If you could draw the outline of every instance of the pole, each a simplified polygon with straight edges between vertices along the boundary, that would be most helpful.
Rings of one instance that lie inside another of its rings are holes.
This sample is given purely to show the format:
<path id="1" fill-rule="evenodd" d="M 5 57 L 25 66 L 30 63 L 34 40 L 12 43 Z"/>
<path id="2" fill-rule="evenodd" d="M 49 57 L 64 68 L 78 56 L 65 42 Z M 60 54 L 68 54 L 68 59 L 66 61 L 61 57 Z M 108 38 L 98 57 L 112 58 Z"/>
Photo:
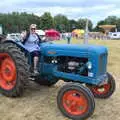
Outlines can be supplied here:
<path id="1" fill-rule="evenodd" d="M 89 22 L 87 18 L 86 20 L 86 25 L 84 38 L 84 44 L 88 44 L 88 22 Z"/>
<path id="2" fill-rule="evenodd" d="M 0 35 L 4 34 L 3 33 L 2 24 L 0 24 Z"/>

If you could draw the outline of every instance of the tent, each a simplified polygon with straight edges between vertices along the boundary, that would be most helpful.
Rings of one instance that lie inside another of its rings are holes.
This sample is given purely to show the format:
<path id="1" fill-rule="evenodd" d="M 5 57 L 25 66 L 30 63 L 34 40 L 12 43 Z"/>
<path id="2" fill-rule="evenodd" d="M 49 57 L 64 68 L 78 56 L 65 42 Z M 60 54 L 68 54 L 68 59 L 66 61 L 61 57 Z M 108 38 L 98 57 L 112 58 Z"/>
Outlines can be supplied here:
<path id="1" fill-rule="evenodd" d="M 85 31 L 82 29 L 74 29 L 72 32 L 73 36 L 79 36 L 77 37 L 84 35 Z"/>
<path id="2" fill-rule="evenodd" d="M 60 38 L 60 33 L 57 31 L 53 29 L 48 29 L 50 30 L 46 30 L 45 33 L 46 38 L 50 40 L 59 40 Z"/>

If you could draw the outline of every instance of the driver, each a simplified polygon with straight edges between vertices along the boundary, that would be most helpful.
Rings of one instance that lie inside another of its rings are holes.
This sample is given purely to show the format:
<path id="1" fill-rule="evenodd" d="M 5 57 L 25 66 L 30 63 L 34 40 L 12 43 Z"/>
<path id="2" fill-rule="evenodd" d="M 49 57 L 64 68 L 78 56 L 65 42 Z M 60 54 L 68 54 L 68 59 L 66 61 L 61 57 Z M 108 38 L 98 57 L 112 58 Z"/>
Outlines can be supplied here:
<path id="1" fill-rule="evenodd" d="M 38 74 L 39 72 L 38 73 L 38 68 L 37 68 L 39 60 L 40 52 L 40 48 L 39 44 L 41 43 L 41 40 L 39 36 L 35 31 L 36 31 L 36 24 L 31 24 L 30 26 L 30 30 L 29 31 L 26 35 L 23 41 L 23 43 L 26 49 L 32 53 L 33 61 L 34 74 Z"/>

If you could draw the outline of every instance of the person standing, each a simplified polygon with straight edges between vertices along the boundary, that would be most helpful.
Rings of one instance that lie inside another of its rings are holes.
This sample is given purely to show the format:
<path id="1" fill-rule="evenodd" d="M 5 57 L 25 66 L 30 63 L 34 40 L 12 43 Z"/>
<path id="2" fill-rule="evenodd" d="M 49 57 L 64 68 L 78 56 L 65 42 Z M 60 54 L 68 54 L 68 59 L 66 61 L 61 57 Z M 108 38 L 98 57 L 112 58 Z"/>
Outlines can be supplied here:
<path id="1" fill-rule="evenodd" d="M 70 44 L 71 40 L 71 33 L 66 33 L 67 43 Z"/>

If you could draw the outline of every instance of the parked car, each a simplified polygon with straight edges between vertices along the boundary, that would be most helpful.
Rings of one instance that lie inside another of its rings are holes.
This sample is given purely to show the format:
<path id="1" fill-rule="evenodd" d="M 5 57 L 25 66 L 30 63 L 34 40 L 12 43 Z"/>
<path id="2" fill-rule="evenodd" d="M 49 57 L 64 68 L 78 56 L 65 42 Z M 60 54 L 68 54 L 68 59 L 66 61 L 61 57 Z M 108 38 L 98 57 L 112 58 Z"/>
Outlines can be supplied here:
<path id="1" fill-rule="evenodd" d="M 109 34 L 108 35 L 110 39 L 120 39 L 120 32 L 109 32 Z"/>
<path id="2" fill-rule="evenodd" d="M 21 39 L 21 34 L 19 33 L 10 33 L 12 34 L 7 34 L 6 39 L 9 40 L 17 40 Z"/>

